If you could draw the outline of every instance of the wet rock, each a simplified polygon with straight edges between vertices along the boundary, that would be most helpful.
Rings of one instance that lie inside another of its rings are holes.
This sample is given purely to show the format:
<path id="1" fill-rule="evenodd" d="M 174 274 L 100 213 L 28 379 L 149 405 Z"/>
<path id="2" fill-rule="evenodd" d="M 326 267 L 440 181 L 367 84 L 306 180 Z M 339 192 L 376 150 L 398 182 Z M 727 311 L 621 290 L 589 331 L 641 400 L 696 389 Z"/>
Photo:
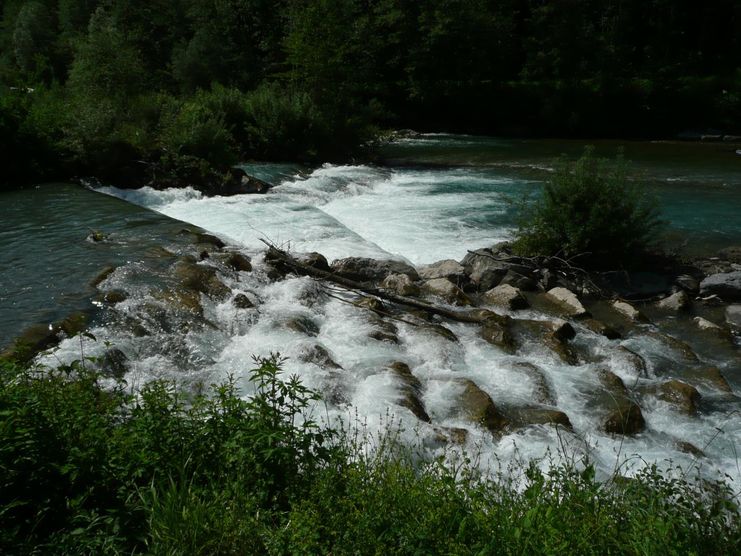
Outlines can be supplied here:
<path id="1" fill-rule="evenodd" d="M 461 392 L 458 396 L 458 403 L 464 416 L 472 422 L 485 428 L 495 434 L 499 433 L 506 427 L 508 423 L 505 417 L 499 411 L 489 395 L 478 387 L 474 382 L 468 379 L 457 379 L 457 381 L 463 388 Z"/>
<path id="2" fill-rule="evenodd" d="M 478 291 L 486 291 L 498 285 L 507 273 L 509 269 L 508 265 L 504 262 L 498 261 L 493 259 L 493 253 L 489 250 L 476 250 L 478 251 L 468 253 L 461 263 L 464 267 L 471 281 L 475 286 Z"/>
<path id="3" fill-rule="evenodd" d="M 34 325 L 24 330 L 13 342 L 13 343 L 0 353 L 0 359 L 4 359 L 15 360 L 24 363 L 29 361 L 34 358 L 37 354 L 54 346 L 59 343 L 59 338 L 51 326 L 47 325 Z"/>
<path id="4" fill-rule="evenodd" d="M 391 274 L 384 279 L 381 285 L 381 287 L 402 296 L 409 296 L 414 297 L 419 296 L 421 291 L 418 285 L 411 281 L 411 280 L 406 274 Z"/>
<path id="5" fill-rule="evenodd" d="M 179 235 L 188 236 L 193 244 L 209 245 L 217 249 L 221 249 L 225 246 L 224 242 L 219 238 L 211 234 L 203 232 L 186 229 L 182 229 L 179 233 Z"/>
<path id="6" fill-rule="evenodd" d="M 112 305 L 122 302 L 128 299 L 128 295 L 125 291 L 116 289 L 110 291 L 102 292 L 95 297 L 95 300 L 98 302 L 107 304 Z"/>
<path id="7" fill-rule="evenodd" d="M 699 317 L 694 317 L 693 321 L 699 329 L 704 331 L 719 332 L 723 331 L 722 327 L 708 320 L 698 316 Z"/>
<path id="8" fill-rule="evenodd" d="M 420 267 L 418 271 L 420 278 L 424 280 L 431 280 L 441 278 L 446 278 L 455 284 L 460 286 L 468 279 L 466 273 L 465 267 L 456 261 L 451 259 L 445 259 L 432 264 Z"/>
<path id="9" fill-rule="evenodd" d="M 232 305 L 236 308 L 241 309 L 247 309 L 254 308 L 254 305 L 250 299 L 243 293 L 238 293 L 232 301 Z"/>
<path id="10" fill-rule="evenodd" d="M 203 308 L 200 293 L 194 290 L 178 288 L 174 289 L 169 288 L 153 293 L 153 298 L 163 302 L 170 310 L 177 311 L 184 311 L 199 316 L 203 316 Z"/>
<path id="11" fill-rule="evenodd" d="M 422 392 L 422 384 L 413 374 L 408 365 L 402 362 L 396 361 L 388 366 L 389 371 L 398 378 L 401 384 L 401 396 L 400 405 L 408 409 L 420 420 L 430 424 L 431 420 L 421 400 Z"/>
<path id="12" fill-rule="evenodd" d="M 576 336 L 576 331 L 570 323 L 561 319 L 552 321 L 548 321 L 547 326 L 551 329 L 551 333 L 555 339 L 561 342 L 566 342 L 572 339 Z"/>
<path id="13" fill-rule="evenodd" d="M 695 415 L 697 412 L 697 406 L 700 400 L 700 395 L 696 388 L 683 382 L 676 380 L 670 380 L 658 386 L 657 393 L 658 398 L 674 405 L 681 411 L 690 415 Z"/>
<path id="14" fill-rule="evenodd" d="M 648 319 L 638 310 L 628 302 L 620 300 L 615 300 L 611 305 L 613 309 L 629 320 L 635 322 L 648 322 Z"/>
<path id="15" fill-rule="evenodd" d="M 519 289 L 509 284 L 501 284 L 483 294 L 482 299 L 484 303 L 504 308 L 510 310 L 526 309 L 529 305 Z"/>
<path id="16" fill-rule="evenodd" d="M 101 231 L 91 230 L 90 234 L 86 238 L 87 241 L 93 243 L 101 243 L 107 241 L 110 235 Z"/>
<path id="17" fill-rule="evenodd" d="M 330 267 L 328 261 L 323 255 L 317 252 L 312 252 L 308 253 L 303 253 L 296 256 L 298 262 L 315 269 L 330 272 Z"/>
<path id="18" fill-rule="evenodd" d="M 572 346 L 568 345 L 567 340 L 573 338 L 575 333 L 573 327 L 565 321 L 561 320 L 553 321 L 541 321 L 519 319 L 512 321 L 512 328 L 517 338 L 517 344 L 524 345 L 530 342 L 543 344 L 563 362 L 569 365 L 578 365 L 578 357 Z"/>
<path id="19" fill-rule="evenodd" d="M 368 309 L 375 312 L 385 312 L 385 307 L 381 300 L 377 298 L 373 297 L 365 297 L 353 303 L 357 307 Z"/>
<path id="20" fill-rule="evenodd" d="M 527 375 L 532 381 L 534 386 L 533 391 L 533 397 L 536 402 L 551 406 L 556 406 L 556 397 L 543 370 L 532 363 L 526 362 L 518 362 L 512 365 L 513 369 L 521 371 Z"/>
<path id="21" fill-rule="evenodd" d="M 732 393 L 731 386 L 718 368 L 711 366 L 707 367 L 698 367 L 686 369 L 682 373 L 682 378 L 693 384 L 708 387 L 724 393 Z"/>
<path id="22" fill-rule="evenodd" d="M 690 302 L 689 297 L 685 291 L 681 290 L 656 303 L 656 307 L 661 310 L 669 312 L 680 312 L 689 308 Z"/>
<path id="23" fill-rule="evenodd" d="M 623 397 L 627 396 L 628 392 L 622 379 L 614 373 L 606 369 L 598 369 L 597 371 L 600 382 L 609 392 L 614 397 Z"/>
<path id="24" fill-rule="evenodd" d="M 298 357 L 300 361 L 313 363 L 324 369 L 343 369 L 340 365 L 336 363 L 327 349 L 318 344 L 314 344 L 314 345 L 302 348 Z"/>
<path id="25" fill-rule="evenodd" d="M 693 444 L 689 442 L 679 440 L 675 442 L 675 446 L 678 450 L 682 452 L 687 453 L 697 458 L 703 458 L 707 455 L 700 449 Z"/>
<path id="26" fill-rule="evenodd" d="M 508 324 L 511 319 L 509 316 L 499 314 L 487 309 L 475 308 L 469 310 L 465 313 L 468 318 L 470 318 L 476 322 L 480 322 L 481 323 L 489 319 L 493 319 L 497 320 L 502 324 Z"/>
<path id="27" fill-rule="evenodd" d="M 392 274 L 404 274 L 414 281 L 419 280 L 419 276 L 415 268 L 408 264 L 401 261 L 391 260 L 377 260 L 368 258 L 354 257 L 334 260 L 331 266 L 332 271 L 346 278 L 359 282 L 367 282 L 378 283 L 384 280 L 388 276 Z"/>
<path id="28" fill-rule="evenodd" d="M 378 341 L 391 343 L 395 344 L 399 344 L 398 330 L 395 324 L 379 319 L 374 322 L 375 330 L 371 331 L 368 335 L 369 338 L 374 339 Z"/>
<path id="29" fill-rule="evenodd" d="M 454 444 L 462 446 L 467 442 L 468 436 L 468 432 L 466 429 L 455 427 L 435 427 L 433 430 L 433 436 L 425 439 L 426 446 L 430 448 L 435 448 L 449 444 Z"/>
<path id="30" fill-rule="evenodd" d="M 735 304 L 727 307 L 725 313 L 726 322 L 732 327 L 741 330 L 741 304 Z"/>
<path id="31" fill-rule="evenodd" d="M 546 297 L 557 305 L 566 316 L 575 317 L 579 317 L 587 315 L 587 311 L 574 293 L 567 289 L 562 287 L 557 287 L 550 290 L 546 293 Z"/>
<path id="32" fill-rule="evenodd" d="M 252 265 L 249 257 L 243 254 L 236 252 L 230 252 L 224 260 L 224 264 L 228 267 L 236 271 L 245 272 L 250 272 L 252 269 Z"/>
<path id="33" fill-rule="evenodd" d="M 722 249 L 718 252 L 718 256 L 720 259 L 728 261 L 732 263 L 741 264 L 741 246 L 730 246 Z"/>
<path id="34" fill-rule="evenodd" d="M 482 322 L 480 336 L 489 343 L 498 347 L 507 353 L 514 353 L 517 346 L 508 325 L 502 323 L 500 319 L 490 318 Z"/>
<path id="35" fill-rule="evenodd" d="M 507 408 L 504 412 L 511 428 L 522 428 L 534 425 L 545 425 L 550 424 L 563 427 L 569 430 L 573 430 L 569 417 L 563 412 L 559 410 L 551 408 L 531 407 L 521 407 L 517 408 Z"/>
<path id="36" fill-rule="evenodd" d="M 655 339 L 667 346 L 671 349 L 679 353 L 686 362 L 695 363 L 699 361 L 697 356 L 689 345 L 683 341 L 658 331 L 646 331 L 644 335 Z"/>
<path id="37" fill-rule="evenodd" d="M 147 249 L 144 254 L 148 257 L 156 259 L 165 259 L 172 258 L 176 257 L 176 254 L 169 250 L 161 246 L 157 245 Z"/>
<path id="38" fill-rule="evenodd" d="M 452 342 L 458 343 L 459 341 L 458 337 L 451 330 L 446 327 L 442 325 L 436 324 L 430 324 L 428 325 L 423 325 L 422 328 L 431 332 L 448 340 Z"/>
<path id="39" fill-rule="evenodd" d="M 312 320 L 308 317 L 304 316 L 299 316 L 295 317 L 289 318 L 284 322 L 284 326 L 290 330 L 310 336 L 316 336 L 319 332 L 319 326 Z"/>
<path id="40" fill-rule="evenodd" d="M 741 300 L 741 271 L 734 271 L 732 272 L 714 274 L 701 281 L 700 288 L 700 293 L 702 296 L 713 295 L 717 295 L 725 300 Z"/>
<path id="41" fill-rule="evenodd" d="M 603 427 L 606 432 L 612 434 L 632 435 L 642 431 L 645 427 L 645 422 L 640 408 L 635 402 L 626 399 L 622 403 L 618 404 L 612 409 L 603 423 Z"/>
<path id="42" fill-rule="evenodd" d="M 617 339 L 621 338 L 621 334 L 617 330 L 594 318 L 589 318 L 581 321 L 581 323 L 588 329 L 595 333 L 603 336 L 609 339 Z"/>
<path id="43" fill-rule="evenodd" d="M 122 379 L 128 371 L 128 358 L 119 348 L 109 348 L 104 353 L 100 361 L 100 366 L 101 372 L 105 375 L 119 379 Z"/>
<path id="44" fill-rule="evenodd" d="M 648 371 L 645 359 L 637 353 L 624 346 L 617 346 L 616 350 L 624 360 L 628 362 L 629 365 L 637 376 L 647 376 Z"/>
<path id="45" fill-rule="evenodd" d="M 193 263 L 186 260 L 179 260 L 173 267 L 173 275 L 179 282 L 181 287 L 203 293 L 217 300 L 223 300 L 231 294 L 231 290 L 217 277 L 216 269 L 212 267 L 201 264 Z"/>
<path id="46" fill-rule="evenodd" d="M 116 266 L 106 266 L 99 272 L 97 276 L 90 281 L 90 287 L 97 287 L 104 281 L 116 270 Z"/>
<path id="47" fill-rule="evenodd" d="M 422 286 L 422 291 L 427 294 L 439 297 L 451 304 L 462 306 L 472 305 L 471 301 L 465 293 L 448 279 L 444 278 L 439 278 L 424 282 Z"/>

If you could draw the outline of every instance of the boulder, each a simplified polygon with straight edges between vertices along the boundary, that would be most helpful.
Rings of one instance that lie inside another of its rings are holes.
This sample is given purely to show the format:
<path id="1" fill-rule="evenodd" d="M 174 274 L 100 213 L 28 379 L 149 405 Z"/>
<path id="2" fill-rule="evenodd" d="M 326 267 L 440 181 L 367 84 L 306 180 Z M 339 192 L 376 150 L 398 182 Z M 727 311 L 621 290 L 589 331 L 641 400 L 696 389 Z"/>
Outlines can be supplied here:
<path id="1" fill-rule="evenodd" d="M 724 329 L 720 326 L 702 317 L 697 316 L 693 318 L 693 321 L 699 329 L 705 331 L 718 332 L 722 332 Z"/>
<path id="2" fill-rule="evenodd" d="M 533 397 L 535 402 L 551 406 L 556 406 L 556 397 L 543 370 L 532 363 L 526 362 L 517 362 L 512 365 L 513 369 L 521 371 L 527 375 L 533 383 Z"/>
<path id="3" fill-rule="evenodd" d="M 619 403 L 615 403 L 616 407 L 611 410 L 603 422 L 603 427 L 606 432 L 612 434 L 632 435 L 642 431 L 645 427 L 645 422 L 640 407 L 633 401 L 626 399 Z"/>
<path id="4" fill-rule="evenodd" d="M 521 290 L 528 291 L 538 291 L 538 283 L 534 279 L 517 272 L 510 269 L 501 280 L 499 283 L 500 285 L 504 284 L 509 285 Z"/>
<path id="5" fill-rule="evenodd" d="M 690 442 L 678 440 L 675 443 L 675 448 L 682 452 L 687 453 L 697 458 L 706 457 L 706 454 L 699 448 Z"/>
<path id="6" fill-rule="evenodd" d="M 436 324 L 431 324 L 427 325 L 423 325 L 421 328 L 427 330 L 452 342 L 458 343 L 459 341 L 458 337 L 451 330 L 446 327 L 442 325 Z"/>
<path id="7" fill-rule="evenodd" d="M 373 297 L 364 297 L 358 301 L 352 302 L 355 306 L 366 309 L 376 312 L 382 312 L 386 309 L 383 303 L 380 299 Z"/>
<path id="8" fill-rule="evenodd" d="M 398 331 L 396 325 L 381 318 L 377 318 L 372 321 L 375 329 L 368 334 L 368 337 L 378 341 L 391 343 L 395 344 L 399 344 Z"/>
<path id="9" fill-rule="evenodd" d="M 388 366 L 389 371 L 398 378 L 401 384 L 401 396 L 400 405 L 408 409 L 420 420 L 430 424 L 431 420 L 421 400 L 422 390 L 422 384 L 413 374 L 408 365 L 402 362 L 396 361 Z"/>
<path id="10" fill-rule="evenodd" d="M 442 445 L 450 444 L 454 444 L 462 446 L 467 442 L 468 436 L 468 432 L 466 429 L 455 427 L 436 427 L 433 429 L 434 435 L 425 439 L 425 442 L 428 447 L 436 448 Z"/>
<path id="11" fill-rule="evenodd" d="M 545 294 L 547 298 L 559 306 L 559 307 L 566 316 L 573 317 L 578 317 L 587 315 L 587 311 L 574 293 L 567 289 L 562 287 L 557 287 L 550 290 Z"/>
<path id="12" fill-rule="evenodd" d="M 485 428 L 493 433 L 500 433 L 508 423 L 503 414 L 499 412 L 489 395 L 478 387 L 474 382 L 468 379 L 457 379 L 457 382 L 463 387 L 458 397 L 458 403 L 465 418 L 472 422 Z"/>
<path id="13" fill-rule="evenodd" d="M 199 245 L 209 245 L 217 249 L 224 248 L 225 244 L 220 238 L 208 233 L 186 229 L 181 229 L 179 235 L 187 236 L 191 241 L 193 243 Z"/>
<path id="14" fill-rule="evenodd" d="M 420 287 L 416 284 L 405 274 L 391 274 L 384 279 L 381 285 L 381 287 L 402 296 L 410 296 L 412 297 L 419 296 L 421 292 Z"/>
<path id="15" fill-rule="evenodd" d="M 109 348 L 104 353 L 99 362 L 101 371 L 104 375 L 120 379 L 122 379 L 128 371 L 128 358 L 119 348 Z"/>
<path id="16" fill-rule="evenodd" d="M 563 412 L 559 410 L 551 408 L 533 407 L 519 407 L 517 408 L 507 408 L 504 413 L 511 427 L 516 428 L 522 428 L 534 425 L 552 425 L 561 426 L 569 430 L 573 429 L 572 425 L 568 416 Z"/>
<path id="17" fill-rule="evenodd" d="M 718 391 L 726 393 L 732 393 L 731 387 L 726 379 L 718 368 L 710 366 L 711 367 L 696 367 L 685 369 L 682 373 L 682 378 L 694 384 L 709 387 Z"/>
<path id="18" fill-rule="evenodd" d="M 190 313 L 197 316 L 203 316 L 203 309 L 200 292 L 188 289 L 178 288 L 167 288 L 153 293 L 152 297 L 162 302 L 172 311 Z"/>
<path id="19" fill-rule="evenodd" d="M 228 267 L 236 271 L 249 272 L 253 269 L 252 268 L 250 258 L 245 255 L 238 252 L 231 252 L 226 256 L 224 260 L 224 264 Z"/>
<path id="20" fill-rule="evenodd" d="M 297 261 L 312 268 L 329 272 L 330 268 L 328 261 L 323 255 L 317 252 L 312 252 L 308 253 L 301 253 L 296 256 Z"/>
<path id="21" fill-rule="evenodd" d="M 670 380 L 658 386 L 656 394 L 658 398 L 674 405 L 681 411 L 690 415 L 695 415 L 697 412 L 697 406 L 700 399 L 700 395 L 696 388 L 686 383 L 676 380 Z"/>
<path id="22" fill-rule="evenodd" d="M 572 347 L 566 342 L 575 336 L 574 328 L 568 323 L 560 319 L 553 321 L 542 321 L 518 319 L 512 322 L 512 329 L 516 336 L 518 344 L 524 345 L 530 342 L 543 344 L 547 347 L 563 362 L 569 365 L 578 365 L 578 356 Z"/>
<path id="23" fill-rule="evenodd" d="M 461 286 L 467 279 L 465 267 L 456 261 L 451 259 L 446 259 L 427 265 L 420 267 L 418 271 L 420 279 L 429 280 L 440 278 L 446 278 L 457 285 Z"/>
<path id="24" fill-rule="evenodd" d="M 704 279 L 700 284 L 700 294 L 704 296 L 711 295 L 717 295 L 725 300 L 741 300 L 741 271 L 734 271 L 732 272 L 714 274 Z"/>
<path id="25" fill-rule="evenodd" d="M 173 275 L 179 282 L 181 287 L 187 289 L 200 292 L 216 299 L 223 299 L 229 296 L 231 291 L 217 276 L 215 268 L 202 264 L 198 264 L 186 259 L 181 259 L 173 266 L 172 271 Z"/>
<path id="26" fill-rule="evenodd" d="M 683 290 L 695 295 L 699 292 L 700 285 L 700 281 L 696 278 L 688 274 L 684 274 L 679 276 L 675 279 L 675 284 Z"/>
<path id="27" fill-rule="evenodd" d="M 614 300 L 611 305 L 613 309 L 629 320 L 635 322 L 648 322 L 648 319 L 638 310 L 628 302 L 620 300 Z"/>
<path id="28" fill-rule="evenodd" d="M 394 260 L 378 260 L 369 258 L 353 257 L 335 260 L 330 267 L 332 271 L 348 279 L 359 282 L 367 282 L 380 283 L 388 276 L 392 274 L 404 274 L 414 281 L 419 280 L 419 276 L 415 268 L 405 262 Z"/>
<path id="29" fill-rule="evenodd" d="M 336 363 L 326 348 L 318 344 L 315 344 L 301 349 L 298 357 L 300 361 L 313 363 L 323 369 L 341 369 L 342 367 Z"/>
<path id="30" fill-rule="evenodd" d="M 472 305 L 471 301 L 463 291 L 446 278 L 436 278 L 438 279 L 429 280 L 423 283 L 421 292 L 441 298 L 448 303 L 461 306 L 465 306 Z"/>
<path id="31" fill-rule="evenodd" d="M 290 330 L 310 336 L 316 336 L 319 332 L 319 326 L 312 320 L 308 317 L 304 316 L 290 317 L 284 322 L 284 326 Z"/>
<path id="32" fill-rule="evenodd" d="M 673 312 L 679 312 L 688 309 L 690 303 L 690 299 L 686 292 L 682 290 L 680 290 L 656 303 L 656 307 L 662 311 Z"/>
<path id="33" fill-rule="evenodd" d="M 620 355 L 628 364 L 637 376 L 645 377 L 649 373 L 645 359 L 637 353 L 621 345 L 616 347 L 616 350 Z"/>
<path id="34" fill-rule="evenodd" d="M 232 301 L 233 307 L 240 309 L 245 309 L 254 308 L 254 305 L 250 299 L 243 293 L 238 293 Z"/>
<path id="35" fill-rule="evenodd" d="M 725 313 L 726 322 L 732 327 L 741 330 L 741 304 L 735 304 L 727 307 Z"/>
<path id="36" fill-rule="evenodd" d="M 504 262 L 494 260 L 492 252 L 488 250 L 480 250 L 468 253 L 461 263 L 465 268 L 470 279 L 478 291 L 486 291 L 498 285 L 509 269 L 508 265 Z"/>
<path id="37" fill-rule="evenodd" d="M 508 284 L 501 284 L 487 291 L 481 296 L 484 303 L 504 308 L 510 310 L 515 310 L 524 309 L 529 306 L 527 301 L 519 289 Z"/>
<path id="38" fill-rule="evenodd" d="M 507 325 L 503 324 L 501 320 L 492 318 L 483 321 L 481 328 L 481 337 L 489 343 L 498 347 L 508 353 L 514 353 L 516 349 L 515 341 Z"/>

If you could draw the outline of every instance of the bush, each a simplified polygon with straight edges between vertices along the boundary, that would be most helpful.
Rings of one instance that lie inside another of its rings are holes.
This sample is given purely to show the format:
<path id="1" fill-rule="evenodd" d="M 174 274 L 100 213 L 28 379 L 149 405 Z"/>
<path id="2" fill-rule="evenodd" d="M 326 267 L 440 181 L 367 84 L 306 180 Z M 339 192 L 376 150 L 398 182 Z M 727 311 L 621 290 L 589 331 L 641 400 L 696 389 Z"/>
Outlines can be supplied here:
<path id="1" fill-rule="evenodd" d="M 614 267 L 630 264 L 650 247 L 660 224 L 656 200 L 646 194 L 638 184 L 629 180 L 626 174 L 626 167 L 621 154 L 613 161 L 596 158 L 591 147 L 587 147 L 581 157 L 573 163 L 564 158 L 559 161 L 554 175 L 545 185 L 541 198 L 531 204 L 525 203 L 514 243 L 515 252 L 530 256 L 559 256 L 563 258 L 578 258 L 581 266 L 602 267 Z"/>

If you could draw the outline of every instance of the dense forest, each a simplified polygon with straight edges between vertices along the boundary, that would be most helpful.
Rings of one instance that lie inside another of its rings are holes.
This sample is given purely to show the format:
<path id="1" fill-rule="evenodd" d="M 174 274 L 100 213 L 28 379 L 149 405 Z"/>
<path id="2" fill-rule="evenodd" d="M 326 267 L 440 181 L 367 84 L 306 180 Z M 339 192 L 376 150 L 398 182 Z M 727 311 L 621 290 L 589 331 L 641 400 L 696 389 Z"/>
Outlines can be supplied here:
<path id="1" fill-rule="evenodd" d="M 142 184 L 142 176 L 195 180 L 242 159 L 327 160 L 348 158 L 383 129 L 397 128 L 529 136 L 672 137 L 685 130 L 719 129 L 733 134 L 741 125 L 741 4 L 736 0 L 702 2 L 655 0 L 173 0 L 0 0 L 0 167 L 0 183 L 13 184 L 79 175 Z"/>

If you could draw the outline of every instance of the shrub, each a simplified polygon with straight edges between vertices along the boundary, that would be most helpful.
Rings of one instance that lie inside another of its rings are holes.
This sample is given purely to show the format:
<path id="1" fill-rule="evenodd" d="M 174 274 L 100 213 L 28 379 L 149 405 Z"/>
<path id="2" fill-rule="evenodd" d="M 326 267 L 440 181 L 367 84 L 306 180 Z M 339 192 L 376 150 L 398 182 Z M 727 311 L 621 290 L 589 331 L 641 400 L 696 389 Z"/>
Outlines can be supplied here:
<path id="1" fill-rule="evenodd" d="M 525 255 L 560 256 L 564 258 L 578 257 L 582 266 L 611 267 L 630 264 L 639 255 L 647 250 L 652 243 L 660 223 L 656 201 L 636 183 L 629 180 L 626 174 L 626 166 L 621 154 L 613 161 L 594 157 L 592 147 L 587 147 L 581 157 L 573 163 L 564 158 L 559 161 L 554 175 L 545 185 L 541 198 L 531 204 L 525 204 L 514 244 L 516 252 Z"/>

